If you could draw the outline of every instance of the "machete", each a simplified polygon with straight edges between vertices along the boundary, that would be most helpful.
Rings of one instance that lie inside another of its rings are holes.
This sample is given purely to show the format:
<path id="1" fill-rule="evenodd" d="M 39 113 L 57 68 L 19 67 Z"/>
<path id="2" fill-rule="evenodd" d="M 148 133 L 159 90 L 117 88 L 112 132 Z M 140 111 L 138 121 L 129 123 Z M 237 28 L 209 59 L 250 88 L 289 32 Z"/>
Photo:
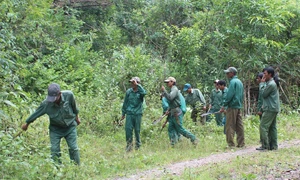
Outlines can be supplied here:
<path id="1" fill-rule="evenodd" d="M 163 114 L 162 116 L 152 122 L 152 124 L 156 124 L 162 120 L 166 115 L 167 117 L 167 114 Z"/>
<path id="2" fill-rule="evenodd" d="M 218 111 L 216 112 L 210 112 L 202 114 L 201 113 L 201 117 L 202 117 L 212 114 L 217 114 L 222 112 Z"/>

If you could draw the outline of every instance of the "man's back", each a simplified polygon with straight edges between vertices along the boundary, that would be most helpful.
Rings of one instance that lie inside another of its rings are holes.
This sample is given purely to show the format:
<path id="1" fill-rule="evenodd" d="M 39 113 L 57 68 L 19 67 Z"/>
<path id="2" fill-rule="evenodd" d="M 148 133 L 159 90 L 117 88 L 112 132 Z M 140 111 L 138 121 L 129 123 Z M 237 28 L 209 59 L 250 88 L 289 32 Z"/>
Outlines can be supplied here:
<path id="1" fill-rule="evenodd" d="M 225 98 L 224 105 L 224 106 L 228 106 L 230 108 L 237 109 L 241 109 L 243 105 L 243 103 L 244 91 L 242 82 L 236 77 L 238 76 L 234 76 L 230 81 L 229 88 L 228 86 L 228 91 Z"/>

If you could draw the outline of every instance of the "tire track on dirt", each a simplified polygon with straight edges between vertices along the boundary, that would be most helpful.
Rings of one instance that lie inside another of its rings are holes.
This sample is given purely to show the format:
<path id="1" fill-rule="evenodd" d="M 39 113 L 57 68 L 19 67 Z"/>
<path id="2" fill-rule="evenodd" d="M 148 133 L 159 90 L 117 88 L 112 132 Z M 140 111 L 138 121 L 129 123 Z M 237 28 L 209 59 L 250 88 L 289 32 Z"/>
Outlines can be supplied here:
<path id="1" fill-rule="evenodd" d="M 133 175 L 129 175 L 128 177 L 118 177 L 112 179 L 119 180 L 125 180 L 146 179 L 156 179 L 164 175 L 170 174 L 175 175 L 181 175 L 187 167 L 188 168 L 195 168 L 203 166 L 209 164 L 217 163 L 225 161 L 239 156 L 248 155 L 261 152 L 254 149 L 258 146 L 250 146 L 252 147 L 247 147 L 243 149 L 237 150 L 233 152 L 229 150 L 228 152 L 221 153 L 215 154 L 202 158 L 191 160 L 175 163 L 158 168 L 156 168 L 149 170 L 142 171 L 138 173 Z M 290 141 L 285 141 L 279 144 L 280 149 L 293 147 L 296 146 L 300 146 L 300 140 L 294 140 Z"/>

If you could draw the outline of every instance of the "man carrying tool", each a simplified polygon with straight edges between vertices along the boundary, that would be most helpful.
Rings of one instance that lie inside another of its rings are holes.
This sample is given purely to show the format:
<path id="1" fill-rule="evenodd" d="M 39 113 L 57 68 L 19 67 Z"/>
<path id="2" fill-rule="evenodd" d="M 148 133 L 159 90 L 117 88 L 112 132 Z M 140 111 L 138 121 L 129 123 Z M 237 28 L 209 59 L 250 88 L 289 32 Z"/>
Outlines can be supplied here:
<path id="1" fill-rule="evenodd" d="M 171 90 L 169 94 L 166 90 L 164 86 L 162 86 L 161 90 L 164 97 L 168 100 L 169 104 L 169 106 L 168 110 L 170 114 L 170 118 L 168 132 L 176 131 L 178 132 L 187 138 L 189 138 L 194 145 L 195 145 L 199 142 L 198 141 L 194 135 L 190 132 L 183 128 L 182 124 L 183 118 L 183 113 L 181 109 L 180 108 L 181 105 L 180 100 L 180 93 L 177 87 L 176 86 L 176 80 L 174 77 L 170 77 L 164 81 Z M 171 144 L 171 145 L 175 145 L 176 140 L 174 136 L 172 136 L 171 138 L 170 136 Z"/>
<path id="2" fill-rule="evenodd" d="M 163 112 L 163 115 L 167 115 L 167 119 L 166 120 L 163 124 L 161 130 L 162 131 L 164 127 L 165 127 L 168 122 L 170 123 L 170 118 L 168 108 L 169 110 L 169 103 L 167 99 L 162 95 L 161 96 Z M 171 142 L 171 145 L 175 145 L 179 140 L 181 136 L 179 132 L 174 128 L 170 128 L 168 132 L 169 138 Z M 183 114 L 183 117 L 186 112 L 186 105 L 185 100 L 182 94 L 179 91 L 180 101 L 180 108 Z M 182 120 L 180 123 L 181 127 L 183 123 L 183 121 Z M 172 140 L 173 138 L 173 142 Z"/>
<path id="3" fill-rule="evenodd" d="M 52 159 L 61 163 L 60 156 L 61 158 L 60 145 L 61 139 L 65 138 L 69 147 L 69 151 L 70 159 L 78 165 L 80 164 L 79 151 L 77 144 L 77 137 L 76 126 L 80 124 L 80 120 L 78 115 L 79 111 L 76 105 L 75 99 L 73 93 L 67 90 L 65 91 L 60 91 L 60 86 L 55 83 L 51 83 L 48 88 L 48 95 L 46 99 L 40 105 L 33 114 L 32 114 L 27 118 L 26 123 L 22 125 L 22 128 L 25 132 L 28 128 L 29 124 L 33 122 L 42 115 L 47 114 L 50 119 L 50 123 L 49 127 L 51 147 L 51 157 Z"/>
<path id="4" fill-rule="evenodd" d="M 143 112 L 143 109 L 144 97 L 146 93 L 145 89 L 141 86 L 141 82 L 139 77 L 134 77 L 128 81 L 131 83 L 131 88 L 126 91 L 125 99 L 122 108 L 122 120 L 125 119 L 126 114 L 125 130 L 127 147 L 126 145 L 126 151 L 128 152 L 132 150 L 133 142 L 133 129 L 135 133 L 136 144 L 135 149 L 137 150 L 140 148 L 141 144 L 140 136 L 141 120 Z"/>
<path id="5" fill-rule="evenodd" d="M 217 114 L 214 115 L 216 120 L 216 124 L 219 126 L 222 126 L 222 114 L 220 113 L 216 113 L 217 112 L 220 110 L 222 101 L 222 92 L 218 89 L 217 82 L 220 80 L 215 80 L 214 83 L 215 88 L 211 91 L 210 96 L 209 110 L 208 113 L 215 113 Z M 207 119 L 208 122 L 210 122 L 211 116 L 208 116 Z"/>
<path id="6" fill-rule="evenodd" d="M 235 146 L 234 140 L 235 132 L 237 135 L 237 147 L 243 147 L 245 146 L 244 137 L 244 128 L 242 119 L 241 110 L 243 103 L 243 98 L 244 94 L 243 93 L 244 91 L 242 82 L 237 78 L 237 69 L 234 67 L 230 67 L 226 70 L 224 70 L 227 76 L 230 80 L 228 91 L 223 102 L 223 105 L 220 111 L 220 112 L 224 112 L 225 111 L 225 107 L 228 107 L 226 111 L 226 122 L 225 126 L 226 132 L 226 140 L 229 148 L 231 148 Z"/>
<path id="7" fill-rule="evenodd" d="M 196 123 L 198 119 L 200 121 L 202 125 L 204 125 L 206 121 L 206 116 L 200 116 L 200 115 L 205 113 L 206 111 L 206 103 L 205 99 L 203 95 L 199 89 L 192 88 L 192 86 L 188 83 L 184 85 L 184 90 L 183 88 L 184 93 L 185 91 L 189 94 L 185 97 L 186 104 L 191 105 L 192 107 L 191 117 L 194 123 L 195 122 Z"/>
<path id="8" fill-rule="evenodd" d="M 263 100 L 263 106 L 262 104 L 263 111 L 260 124 L 260 135 L 262 146 L 258 148 L 255 149 L 258 150 L 277 150 L 278 148 L 277 137 L 277 120 L 276 120 L 278 112 L 280 111 L 279 93 L 278 90 L 276 82 L 274 80 L 274 69 L 271 67 L 269 67 L 264 69 L 263 73 L 264 73 L 263 77 L 259 86 L 262 93 L 261 93 Z"/>

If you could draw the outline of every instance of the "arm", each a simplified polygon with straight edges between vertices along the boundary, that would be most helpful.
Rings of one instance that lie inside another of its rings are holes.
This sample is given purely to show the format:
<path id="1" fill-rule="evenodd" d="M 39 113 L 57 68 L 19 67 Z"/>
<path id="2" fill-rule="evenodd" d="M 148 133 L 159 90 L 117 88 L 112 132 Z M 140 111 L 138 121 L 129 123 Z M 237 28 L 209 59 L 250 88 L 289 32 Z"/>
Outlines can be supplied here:
<path id="1" fill-rule="evenodd" d="M 228 106 L 224 106 L 224 100 L 226 97 L 228 90 L 227 88 L 226 88 L 223 93 L 222 95 L 222 99 L 221 106 L 224 107 L 224 111 L 226 111 L 227 107 Z"/>
<path id="2" fill-rule="evenodd" d="M 139 84 L 137 84 L 137 86 L 139 94 L 143 95 L 142 96 L 143 98 L 146 94 L 146 90 Z"/>
<path id="3" fill-rule="evenodd" d="M 257 114 L 261 115 L 262 109 L 262 99 L 261 92 L 259 92 L 257 104 Z"/>
<path id="4" fill-rule="evenodd" d="M 75 98 L 73 93 L 71 97 L 70 95 L 70 101 L 72 109 L 74 113 L 74 114 L 78 115 L 79 111 L 77 106 L 76 103 Z"/>
<path id="5" fill-rule="evenodd" d="M 203 95 L 200 90 L 197 90 L 198 94 L 197 95 L 202 103 L 203 103 L 203 104 L 206 108 L 206 101 Z"/>
<path id="6" fill-rule="evenodd" d="M 225 97 L 224 96 L 223 106 L 228 106 L 229 103 L 233 98 L 235 94 L 235 83 L 236 82 L 232 81 L 229 86 Z"/>
<path id="7" fill-rule="evenodd" d="M 70 99 L 71 106 L 73 111 L 76 115 L 75 121 L 76 120 L 78 126 L 81 122 L 81 121 L 78 114 L 79 112 L 78 107 L 77 107 L 74 95 L 73 93 Z"/>
<path id="8" fill-rule="evenodd" d="M 42 102 L 38 108 L 36 109 L 34 113 L 29 116 L 26 120 L 26 123 L 22 125 L 22 128 L 25 132 L 28 128 L 29 124 L 35 121 L 36 119 L 45 114 L 46 110 L 45 112 L 46 106 L 46 102 Z"/>
<path id="9" fill-rule="evenodd" d="M 178 90 L 179 89 L 175 88 L 171 90 L 170 94 L 166 92 L 168 91 L 164 90 L 163 92 L 165 98 L 166 96 L 167 100 L 171 101 L 175 99 L 176 96 L 177 98 Z"/>
<path id="10" fill-rule="evenodd" d="M 270 83 L 268 86 L 266 83 L 266 86 L 262 86 L 262 90 L 261 88 L 262 92 L 262 97 L 265 98 L 269 96 L 270 96 L 271 93 L 277 90 L 276 84 L 274 83 Z"/>
<path id="11" fill-rule="evenodd" d="M 127 90 L 126 93 L 122 108 L 122 118 L 120 119 L 124 119 L 125 118 L 128 101 L 128 98 L 129 90 Z"/>

